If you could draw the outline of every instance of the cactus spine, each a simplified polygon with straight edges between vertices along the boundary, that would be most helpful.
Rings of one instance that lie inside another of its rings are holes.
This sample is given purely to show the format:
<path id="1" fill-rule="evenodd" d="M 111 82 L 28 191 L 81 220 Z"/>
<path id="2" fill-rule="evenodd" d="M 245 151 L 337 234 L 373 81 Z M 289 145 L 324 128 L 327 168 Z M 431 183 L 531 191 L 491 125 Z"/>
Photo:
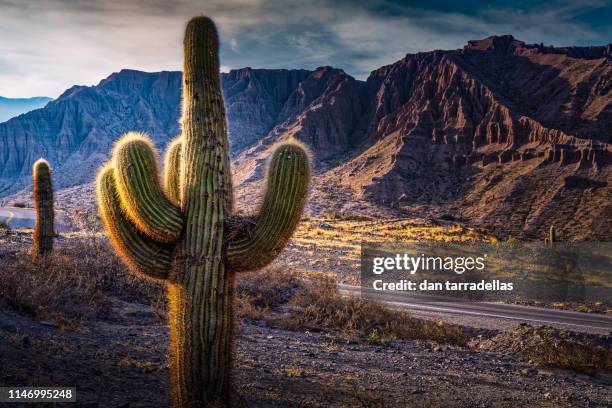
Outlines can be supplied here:
<path id="1" fill-rule="evenodd" d="M 117 252 L 132 271 L 166 281 L 168 289 L 171 362 L 172 407 L 182 407 L 229 403 L 229 390 L 232 319 L 231 308 L 232 272 L 258 269 L 271 262 L 286 244 L 298 223 L 305 205 L 310 177 L 310 159 L 307 150 L 299 142 L 292 141 L 279 144 L 275 149 L 268 164 L 267 189 L 259 212 L 254 218 L 232 215 L 232 190 L 225 113 L 219 75 L 218 38 L 214 23 L 208 17 L 194 17 L 187 25 L 184 43 L 184 59 L 182 135 L 169 144 L 165 157 L 163 185 L 157 167 L 154 147 L 146 135 L 133 133 L 126 134 L 115 146 L 112 160 L 99 171 L 97 186 L 98 203 L 103 224 Z"/>
<path id="2" fill-rule="evenodd" d="M 34 229 L 32 253 L 34 257 L 41 257 L 51 252 L 53 248 L 54 228 L 54 218 L 53 193 L 51 175 L 51 169 L 49 164 L 45 159 L 40 159 L 33 164 L 33 191 L 34 205 L 36 212 L 35 228 Z"/>

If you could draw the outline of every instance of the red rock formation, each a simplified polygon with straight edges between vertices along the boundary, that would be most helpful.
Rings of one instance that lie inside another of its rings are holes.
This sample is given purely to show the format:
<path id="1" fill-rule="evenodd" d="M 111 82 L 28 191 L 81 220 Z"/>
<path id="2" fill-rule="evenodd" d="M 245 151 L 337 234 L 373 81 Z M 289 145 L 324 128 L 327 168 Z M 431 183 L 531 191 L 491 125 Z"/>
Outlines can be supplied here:
<path id="1" fill-rule="evenodd" d="M 373 102 L 368 111 L 368 125 L 363 138 L 370 147 L 354 159 L 329 172 L 327 183 L 337 179 L 357 195 L 384 205 L 424 215 L 452 212 L 473 222 L 498 228 L 500 232 L 531 236 L 541 235 L 553 222 L 567 238 L 612 237 L 610 229 L 593 229 L 593 218 L 612 213 L 610 194 L 612 147 L 609 143 L 612 133 L 611 61 L 609 55 L 599 51 L 584 51 L 588 58 L 582 58 L 578 48 L 573 48 L 570 56 L 562 51 L 529 46 L 508 36 L 470 42 L 463 50 L 439 51 L 409 55 L 396 63 L 374 71 L 368 80 L 368 89 Z M 569 192 L 563 181 L 569 174 L 591 180 L 589 189 Z"/>

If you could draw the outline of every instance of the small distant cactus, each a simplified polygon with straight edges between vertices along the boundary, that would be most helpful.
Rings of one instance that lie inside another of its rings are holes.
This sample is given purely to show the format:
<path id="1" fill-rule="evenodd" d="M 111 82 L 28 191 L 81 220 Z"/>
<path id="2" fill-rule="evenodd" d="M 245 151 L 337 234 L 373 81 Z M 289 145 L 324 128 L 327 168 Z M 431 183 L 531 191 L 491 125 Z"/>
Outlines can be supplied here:
<path id="1" fill-rule="evenodd" d="M 556 231 L 554 225 L 551 225 L 549 231 L 549 241 L 552 243 L 556 242 Z"/>
<path id="2" fill-rule="evenodd" d="M 548 237 L 546 238 L 544 238 L 544 243 L 552 245 L 553 243 L 557 242 L 557 233 L 554 225 L 551 225 L 549 229 L 548 230 Z"/>
<path id="3" fill-rule="evenodd" d="M 34 227 L 32 254 L 35 258 L 41 257 L 51 252 L 53 248 L 54 230 L 54 217 L 53 194 L 50 164 L 45 159 L 40 159 L 33 164 L 33 189 L 34 205 L 36 212 L 35 229 Z"/>
<path id="4" fill-rule="evenodd" d="M 100 215 L 113 246 L 132 271 L 167 282 L 169 304 L 171 400 L 173 408 L 228 404 L 230 387 L 232 316 L 232 272 L 259 269 L 271 262 L 286 245 L 299 221 L 306 201 L 310 176 L 310 157 L 304 146 L 295 141 L 281 143 L 274 151 L 268 165 L 267 186 L 259 213 L 255 218 L 232 215 L 232 188 L 224 103 L 220 86 L 217 31 L 211 19 L 202 16 L 192 19 L 187 25 L 184 43 L 184 62 L 182 135 L 169 144 L 166 154 L 163 187 L 153 144 L 146 135 L 132 132 L 122 137 L 114 148 L 112 160 L 100 170 L 97 181 L 97 192 Z"/>
<path id="5" fill-rule="evenodd" d="M 549 235 L 548 240 L 551 245 L 557 241 L 556 236 L 556 231 L 554 225 L 551 225 L 549 229 Z"/>

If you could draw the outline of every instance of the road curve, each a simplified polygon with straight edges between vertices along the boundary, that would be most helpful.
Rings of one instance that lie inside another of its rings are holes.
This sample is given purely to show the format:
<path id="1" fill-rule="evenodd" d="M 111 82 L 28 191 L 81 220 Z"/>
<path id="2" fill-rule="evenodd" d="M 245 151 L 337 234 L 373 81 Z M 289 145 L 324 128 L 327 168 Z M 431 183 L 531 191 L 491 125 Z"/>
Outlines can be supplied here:
<path id="1" fill-rule="evenodd" d="M 506 319 L 530 323 L 571 326 L 602 332 L 612 332 L 612 316 L 601 314 L 594 314 L 519 305 L 500 303 L 478 302 L 460 302 L 439 300 L 432 296 L 402 292 L 395 293 L 376 291 L 372 289 L 355 286 L 340 284 L 338 286 L 341 293 L 347 295 L 360 295 L 399 307 L 416 310 L 449 314 L 459 314 L 501 319 Z"/>
<path id="2" fill-rule="evenodd" d="M 6 207 L 0 207 L 0 223 L 6 222 L 11 229 L 32 229 L 34 228 L 36 213 L 34 209 L 30 208 Z M 57 222 L 58 218 L 56 214 L 56 231 L 68 231 L 70 229 L 67 223 Z"/>

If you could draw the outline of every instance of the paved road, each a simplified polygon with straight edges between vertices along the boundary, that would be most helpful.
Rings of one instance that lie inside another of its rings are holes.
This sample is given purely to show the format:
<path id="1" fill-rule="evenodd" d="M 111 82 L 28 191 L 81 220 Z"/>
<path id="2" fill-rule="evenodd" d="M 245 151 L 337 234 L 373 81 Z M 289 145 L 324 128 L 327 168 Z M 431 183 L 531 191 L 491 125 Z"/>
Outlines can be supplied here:
<path id="1" fill-rule="evenodd" d="M 30 229 L 34 228 L 35 220 L 35 210 L 31 208 L 4 207 L 0 207 L 0 223 L 5 222 L 13 229 Z M 58 222 L 56 215 L 56 231 L 66 231 L 70 229 L 66 223 Z"/>
<path id="2" fill-rule="evenodd" d="M 383 293 L 370 289 L 362 288 L 355 286 L 340 284 L 339 288 L 341 293 L 357 295 L 361 293 L 372 299 L 378 300 L 396 306 L 413 310 L 453 314 L 469 315 L 499 319 L 506 319 L 536 324 L 558 325 L 579 327 L 588 331 L 607 332 L 612 331 L 612 316 L 600 314 L 594 314 L 527 306 L 499 303 L 477 302 L 459 302 L 439 300 L 431 296 L 401 292 L 393 293 L 387 292 Z"/>

